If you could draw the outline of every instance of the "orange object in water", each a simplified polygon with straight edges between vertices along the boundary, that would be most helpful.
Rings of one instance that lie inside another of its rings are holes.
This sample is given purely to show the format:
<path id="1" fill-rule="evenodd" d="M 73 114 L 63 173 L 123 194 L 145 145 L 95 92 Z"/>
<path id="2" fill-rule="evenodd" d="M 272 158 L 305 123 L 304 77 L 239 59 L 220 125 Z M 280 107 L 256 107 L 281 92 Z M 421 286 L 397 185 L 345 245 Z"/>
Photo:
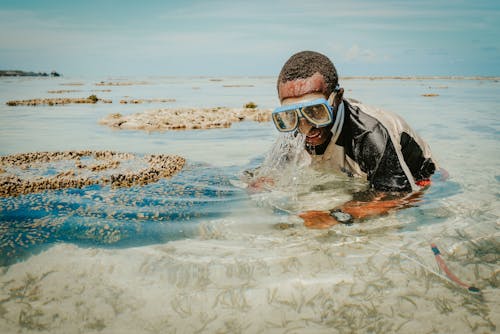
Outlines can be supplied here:
<path id="1" fill-rule="evenodd" d="M 467 289 L 468 291 L 477 293 L 481 292 L 479 291 L 481 290 L 473 286 L 471 286 L 461 281 L 458 277 L 454 275 L 446 265 L 444 261 L 441 257 L 441 254 L 439 250 L 436 245 L 437 244 L 432 243 L 431 248 L 435 256 L 435 258 L 441 270 L 443 270 L 450 280 L 451 280 L 457 284 Z"/>
<path id="2" fill-rule="evenodd" d="M 415 182 L 416 184 L 417 185 L 421 187 L 425 187 L 430 186 L 432 182 L 431 181 L 430 179 L 423 179 L 425 180 L 420 180 Z"/>

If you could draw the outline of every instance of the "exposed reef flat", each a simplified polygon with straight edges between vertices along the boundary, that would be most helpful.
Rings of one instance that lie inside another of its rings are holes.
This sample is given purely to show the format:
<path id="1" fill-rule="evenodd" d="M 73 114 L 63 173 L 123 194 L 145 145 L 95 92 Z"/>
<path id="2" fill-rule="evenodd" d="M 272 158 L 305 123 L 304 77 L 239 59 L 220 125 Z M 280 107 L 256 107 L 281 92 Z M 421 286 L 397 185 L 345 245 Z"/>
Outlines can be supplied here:
<path id="1" fill-rule="evenodd" d="M 84 86 L 85 84 L 81 82 L 67 82 L 69 83 L 64 83 L 58 84 L 61 86 Z"/>
<path id="2" fill-rule="evenodd" d="M 101 99 L 94 95 L 92 95 L 86 98 L 40 98 L 24 100 L 12 100 L 5 103 L 9 106 L 28 106 L 47 105 L 51 106 L 54 105 L 77 104 L 94 104 L 99 101 L 103 103 L 112 103 L 112 101 L 107 99 Z"/>
<path id="3" fill-rule="evenodd" d="M 82 92 L 82 90 L 79 90 L 71 89 L 69 90 L 51 90 L 47 91 L 47 93 L 54 94 L 60 94 L 69 93 L 78 92 Z"/>
<path id="4" fill-rule="evenodd" d="M 107 103 L 112 103 L 112 100 L 108 99 L 103 99 L 99 98 L 95 95 L 92 95 L 86 98 L 39 98 L 23 100 L 10 100 L 5 103 L 9 106 L 25 106 L 52 105 L 77 104 L 93 104 L 98 102 Z M 156 98 L 154 99 L 124 99 L 120 100 L 120 104 L 132 104 L 155 103 L 171 103 L 177 101 L 172 98 Z M 62 94 L 67 93 L 78 92 L 81 90 L 52 90 L 47 93 L 56 94 Z M 110 91 L 108 90 L 102 90 L 105 91 Z"/>
<path id="5" fill-rule="evenodd" d="M 159 181 L 160 179 L 169 177 L 180 171 L 185 163 L 185 159 L 175 155 L 149 155 L 139 158 L 133 154 L 108 151 L 97 151 L 84 150 L 80 151 L 46 152 L 21 153 L 0 157 L 0 197 L 14 196 L 51 190 L 67 188 L 80 188 L 96 184 L 120 187 L 127 187 L 135 185 L 143 185 Z"/>
<path id="6" fill-rule="evenodd" d="M 34 72 L 30 71 L 12 70 L 0 70 L 0 77 L 23 77 L 27 76 L 32 77 L 47 77 L 49 76 L 54 77 L 58 77 L 61 75 L 55 71 L 53 71 L 49 74 L 45 72 Z"/>
<path id="7" fill-rule="evenodd" d="M 100 124 L 106 125 L 113 128 L 132 130 L 156 131 L 175 130 L 198 129 L 225 128 L 230 127 L 233 122 L 239 122 L 247 120 L 262 122 L 267 122 L 271 120 L 271 110 L 266 109 L 246 108 L 234 108 L 219 107 L 215 108 L 202 108 L 166 109 L 152 110 L 141 113 L 137 113 L 129 115 L 111 114 L 100 120 Z"/>
<path id="8" fill-rule="evenodd" d="M 250 87 L 254 87 L 254 85 L 252 84 L 226 84 L 228 85 L 223 85 L 223 87 L 228 88 L 233 88 Z"/>
<path id="9" fill-rule="evenodd" d="M 112 81 L 105 82 L 107 81 L 101 81 L 101 82 L 94 84 L 97 86 L 124 86 L 143 85 L 148 85 L 149 83 L 144 81 L 140 81 L 134 82 L 126 81 L 120 82 L 122 81 L 110 82 Z"/>
<path id="10" fill-rule="evenodd" d="M 120 103 L 123 104 L 134 104 L 151 103 L 155 103 L 159 102 L 160 103 L 164 103 L 175 102 L 176 100 L 172 98 L 157 98 L 153 99 L 130 99 L 128 100 L 124 99 L 120 100 Z"/>

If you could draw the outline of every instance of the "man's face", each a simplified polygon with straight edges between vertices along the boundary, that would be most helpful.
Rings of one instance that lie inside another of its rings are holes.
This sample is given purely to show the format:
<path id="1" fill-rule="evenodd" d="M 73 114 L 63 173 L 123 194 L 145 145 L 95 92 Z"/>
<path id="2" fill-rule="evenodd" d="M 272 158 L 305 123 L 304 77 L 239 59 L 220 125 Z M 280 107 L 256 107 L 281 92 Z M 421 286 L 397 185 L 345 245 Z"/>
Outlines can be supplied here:
<path id="1" fill-rule="evenodd" d="M 284 83 L 280 83 L 278 88 L 280 101 L 282 105 L 288 105 L 313 100 L 319 98 L 323 98 L 327 99 L 326 92 L 326 84 L 322 75 L 318 73 L 306 79 L 298 79 L 293 81 L 289 81 Z M 300 132 L 306 136 L 306 142 L 308 145 L 317 146 L 323 144 L 329 138 L 328 135 L 331 129 L 332 125 L 319 128 L 315 127 L 308 121 L 304 118 L 301 118 L 298 128 Z"/>

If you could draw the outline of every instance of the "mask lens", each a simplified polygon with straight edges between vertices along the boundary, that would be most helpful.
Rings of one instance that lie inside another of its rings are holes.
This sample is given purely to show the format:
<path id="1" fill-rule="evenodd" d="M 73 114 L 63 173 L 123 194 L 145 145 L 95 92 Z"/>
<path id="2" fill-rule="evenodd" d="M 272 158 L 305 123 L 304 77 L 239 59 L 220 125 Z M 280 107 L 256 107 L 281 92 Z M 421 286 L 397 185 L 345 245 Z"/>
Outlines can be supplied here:
<path id="1" fill-rule="evenodd" d="M 319 126 L 323 126 L 329 124 L 332 120 L 331 115 L 327 106 L 323 104 L 316 104 L 318 105 L 307 106 L 302 109 L 302 113 L 307 119 L 309 121 L 313 124 Z"/>
<path id="2" fill-rule="evenodd" d="M 295 129 L 298 123 L 297 111 L 295 110 L 288 110 L 286 111 L 282 111 L 277 113 L 273 113 L 272 117 L 275 124 L 275 125 L 279 131 L 291 131 Z"/>

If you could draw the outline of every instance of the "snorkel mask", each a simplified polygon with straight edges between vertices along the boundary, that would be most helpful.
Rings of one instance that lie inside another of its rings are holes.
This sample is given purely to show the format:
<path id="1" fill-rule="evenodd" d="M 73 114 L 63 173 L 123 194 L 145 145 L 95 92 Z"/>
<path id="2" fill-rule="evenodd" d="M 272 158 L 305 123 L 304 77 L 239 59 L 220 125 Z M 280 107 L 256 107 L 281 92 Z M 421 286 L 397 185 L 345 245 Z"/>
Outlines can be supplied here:
<path id="1" fill-rule="evenodd" d="M 300 118 L 303 117 L 315 127 L 319 128 L 328 126 L 333 123 L 331 130 L 332 136 L 331 141 L 336 142 L 342 130 L 344 122 L 344 104 L 341 100 L 335 112 L 332 105 L 332 104 L 337 94 L 340 90 L 338 83 L 333 92 L 330 96 L 328 100 L 324 98 L 320 98 L 300 103 L 282 106 L 275 109 L 272 114 L 272 119 L 279 132 L 288 132 L 295 131 L 298 127 L 300 122 Z"/>
<path id="2" fill-rule="evenodd" d="M 334 117 L 333 114 L 333 110 L 328 101 L 324 98 L 321 98 L 300 103 L 282 106 L 275 109 L 272 114 L 272 119 L 279 132 L 288 132 L 296 130 L 299 124 L 300 118 L 303 117 L 313 125 L 318 128 L 327 126 L 332 123 Z"/>

